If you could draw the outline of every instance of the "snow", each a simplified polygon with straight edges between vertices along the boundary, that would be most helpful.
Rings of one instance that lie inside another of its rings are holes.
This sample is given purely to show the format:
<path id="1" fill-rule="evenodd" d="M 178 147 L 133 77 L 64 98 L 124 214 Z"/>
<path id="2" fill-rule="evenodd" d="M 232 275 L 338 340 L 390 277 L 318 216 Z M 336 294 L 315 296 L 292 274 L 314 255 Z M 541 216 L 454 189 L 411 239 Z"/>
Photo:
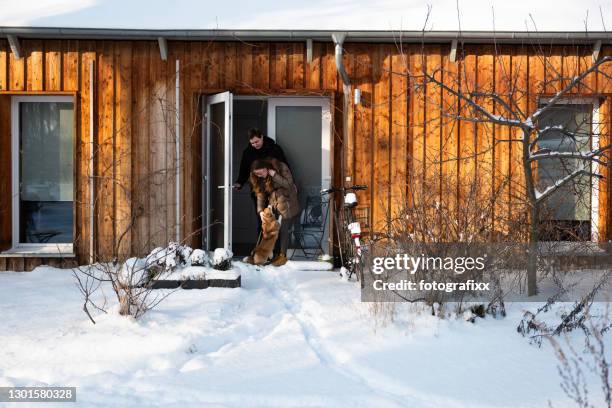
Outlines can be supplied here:
<path id="1" fill-rule="evenodd" d="M 209 258 L 206 252 L 201 249 L 194 249 L 191 254 L 189 258 L 191 266 L 192 265 L 206 266 L 209 262 Z"/>
<path id="2" fill-rule="evenodd" d="M 121 283 L 134 286 L 138 285 L 142 283 L 146 280 L 147 275 L 146 266 L 146 260 L 144 259 L 132 257 L 125 261 L 121 267 L 118 277 Z"/>
<path id="3" fill-rule="evenodd" d="M 461 318 L 437 319 L 420 305 L 386 304 L 385 310 L 397 309 L 393 320 L 384 314 L 373 315 L 374 305 L 360 302 L 358 283 L 341 281 L 336 271 L 310 270 L 310 263 L 299 270 L 292 265 L 261 268 L 234 261 L 233 268 L 242 274 L 242 289 L 175 290 L 163 303 L 139 320 L 118 316 L 116 304 L 108 315 L 96 314 L 94 326 L 81 310 L 83 302 L 70 271 L 41 266 L 31 273 L 0 273 L 0 386 L 64 385 L 77 387 L 77 406 L 275 406 L 338 406 L 486 408 L 503 407 L 544 407 L 550 399 L 555 407 L 573 407 L 561 392 L 553 349 L 546 343 L 539 349 L 515 332 L 524 309 L 536 310 L 537 303 L 509 303 L 507 319 L 477 319 L 475 325 Z M 599 393 L 599 381 L 589 377 L 592 393 Z M 565 305 L 559 305 L 553 314 L 558 317 Z"/>
<path id="4" fill-rule="evenodd" d="M 212 265 L 218 265 L 227 260 L 231 260 L 231 259 L 233 255 L 231 251 L 231 250 L 223 248 L 218 248 L 214 250 L 212 263 L 214 264 Z"/>
<path id="5" fill-rule="evenodd" d="M 299 270 L 304 270 L 325 271 L 333 269 L 333 265 L 329 262 L 313 261 L 296 261 L 290 260 L 286 262 L 286 266 L 292 269 Z"/>

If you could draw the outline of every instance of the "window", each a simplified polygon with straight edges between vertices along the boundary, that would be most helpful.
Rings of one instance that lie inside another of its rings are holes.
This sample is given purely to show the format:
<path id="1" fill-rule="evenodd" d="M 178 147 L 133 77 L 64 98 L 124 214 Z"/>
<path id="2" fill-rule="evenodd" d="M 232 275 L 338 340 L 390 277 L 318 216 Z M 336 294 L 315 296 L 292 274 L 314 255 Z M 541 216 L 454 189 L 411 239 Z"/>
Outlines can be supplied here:
<path id="1" fill-rule="evenodd" d="M 66 96 L 15 96 L 12 101 L 13 191 L 13 250 L 47 253 L 72 252 L 74 221 L 73 217 L 74 171 L 74 107 L 72 97 Z"/>
<path id="2" fill-rule="evenodd" d="M 588 175 L 581 175 L 561 187 L 544 201 L 542 210 L 541 219 L 541 239 L 555 241 L 590 240 L 596 229 L 593 213 L 594 196 L 596 192 L 593 188 L 594 180 Z M 554 129 L 542 134 L 541 139 L 538 144 L 540 149 L 546 149 L 559 152 L 587 152 L 592 150 L 592 146 L 596 141 L 596 135 L 592 132 L 594 120 L 594 105 L 590 103 L 579 103 L 569 100 L 568 103 L 558 104 L 544 114 L 539 123 L 539 129 L 549 128 Z M 542 191 L 558 182 L 585 164 L 581 159 L 566 159 L 550 158 L 538 161 L 537 173 L 538 189 Z M 587 166 L 592 165 L 586 161 Z"/>

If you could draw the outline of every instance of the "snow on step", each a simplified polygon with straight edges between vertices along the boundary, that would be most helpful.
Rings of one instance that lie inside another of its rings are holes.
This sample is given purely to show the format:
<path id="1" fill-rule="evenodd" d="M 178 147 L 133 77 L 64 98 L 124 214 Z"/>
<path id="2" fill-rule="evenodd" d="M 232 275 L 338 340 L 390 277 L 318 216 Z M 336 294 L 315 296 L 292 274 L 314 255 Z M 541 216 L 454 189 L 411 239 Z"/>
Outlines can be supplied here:
<path id="1" fill-rule="evenodd" d="M 333 266 L 330 262 L 320 261 L 298 261 L 290 260 L 285 264 L 290 268 L 295 270 L 312 271 L 321 271 L 332 270 Z"/>

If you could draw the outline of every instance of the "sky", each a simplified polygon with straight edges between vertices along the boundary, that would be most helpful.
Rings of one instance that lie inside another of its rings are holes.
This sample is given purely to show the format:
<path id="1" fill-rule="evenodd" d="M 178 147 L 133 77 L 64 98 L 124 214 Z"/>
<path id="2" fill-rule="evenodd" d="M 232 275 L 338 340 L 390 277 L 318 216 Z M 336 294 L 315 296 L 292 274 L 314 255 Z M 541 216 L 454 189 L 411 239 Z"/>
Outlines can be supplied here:
<path id="1" fill-rule="evenodd" d="M 428 7 L 431 6 L 431 13 L 426 26 L 427 30 L 459 30 L 570 31 L 602 31 L 612 27 L 612 0 L 606 0 L 421 0 L 310 0 L 306 1 L 284 0 L 228 0 L 222 1 L 188 0 L 0 0 L 0 26 L 77 27 L 117 28 L 184 29 L 287 29 L 419 30 L 423 28 Z"/>

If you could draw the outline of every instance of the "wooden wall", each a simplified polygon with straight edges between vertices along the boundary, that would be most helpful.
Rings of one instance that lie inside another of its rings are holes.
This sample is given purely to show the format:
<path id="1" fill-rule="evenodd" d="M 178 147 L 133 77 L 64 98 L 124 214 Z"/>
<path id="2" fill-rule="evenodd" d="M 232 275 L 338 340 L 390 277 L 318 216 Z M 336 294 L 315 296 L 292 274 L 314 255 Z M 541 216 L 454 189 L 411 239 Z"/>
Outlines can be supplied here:
<path id="1" fill-rule="evenodd" d="M 95 253 L 106 258 L 117 250 L 121 254 L 140 254 L 175 238 L 175 176 L 175 59 L 180 59 L 181 118 L 181 228 L 183 238 L 196 247 L 200 241 L 201 216 L 201 95 L 230 90 L 240 94 L 293 94 L 331 96 L 334 109 L 334 183 L 341 182 L 340 162 L 344 161 L 346 174 L 356 183 L 371 186 L 367 192 L 360 193 L 360 205 L 369 210 L 371 231 L 384 230 L 387 215 L 397 213 L 418 181 L 442 175 L 444 180 L 460 180 L 480 168 L 489 170 L 483 181 L 483 195 L 492 194 L 501 175 L 510 175 L 513 181 L 503 188 L 510 204 L 495 211 L 511 211 L 512 191 L 521 187 L 517 149 L 507 145 L 490 149 L 477 159 L 454 160 L 490 145 L 508 130 L 448 121 L 441 114 L 443 107 L 457 103 L 449 93 L 431 86 L 419 87 L 419 71 L 435 72 L 441 78 L 461 78 L 452 85 L 511 94 L 518 89 L 528 90 L 517 99 L 523 109 L 533 109 L 539 92 L 554 93 L 562 82 L 545 82 L 557 72 L 569 77 L 590 62 L 590 47 L 513 45 L 507 46 L 467 45 L 454 63 L 449 60 L 449 45 L 427 45 L 423 56 L 420 45 L 403 45 L 401 51 L 393 44 L 345 44 L 345 62 L 353 86 L 362 90 L 362 104 L 348 107 L 347 140 L 342 140 L 342 85 L 336 71 L 332 43 L 314 43 L 312 63 L 307 63 L 304 43 L 188 42 L 168 42 L 169 60 L 161 61 L 157 42 L 126 41 L 21 40 L 25 57 L 17 60 L 4 39 L 0 42 L 0 107 L 0 201 L 10 189 L 10 177 L 5 177 L 10 141 L 6 120 L 7 93 L 16 92 L 38 93 L 77 92 L 78 106 L 76 165 L 76 214 L 78 262 L 87 262 L 89 255 L 89 182 L 95 181 Z M 94 104 L 95 174 L 89 174 L 89 110 Z M 611 84 L 601 76 L 592 75 L 586 94 L 612 94 Z M 448 191 L 441 185 L 430 192 L 451 205 L 461 205 L 459 191 Z M 609 194 L 601 193 L 603 232 L 609 231 Z M 0 244 L 10 240 L 10 218 L 0 215 Z M 94 100 L 89 99 L 90 61 L 95 61 Z M 608 97 L 601 106 L 604 125 L 609 130 L 610 102 Z M 492 109 L 500 109 L 489 101 L 482 102 Z M 0 270 L 10 262 L 0 258 Z M 612 49 L 604 46 L 603 55 L 610 55 Z M 417 76 L 409 80 L 407 72 Z"/>

